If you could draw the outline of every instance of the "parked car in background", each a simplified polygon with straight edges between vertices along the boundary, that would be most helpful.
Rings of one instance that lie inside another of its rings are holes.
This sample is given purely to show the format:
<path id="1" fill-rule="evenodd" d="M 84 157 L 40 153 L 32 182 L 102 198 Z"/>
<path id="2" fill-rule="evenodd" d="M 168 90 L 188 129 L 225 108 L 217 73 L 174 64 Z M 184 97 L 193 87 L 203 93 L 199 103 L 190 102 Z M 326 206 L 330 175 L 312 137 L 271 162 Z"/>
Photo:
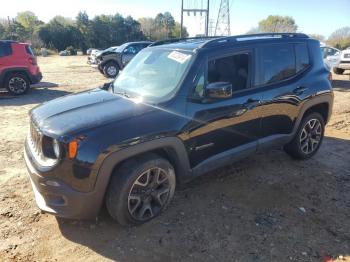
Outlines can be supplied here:
<path id="1" fill-rule="evenodd" d="M 323 55 L 323 59 L 325 64 L 330 71 L 335 65 L 339 63 L 340 56 L 341 52 L 340 50 L 333 47 L 328 46 L 324 45 L 325 46 L 321 46 L 321 50 Z"/>
<path id="2" fill-rule="evenodd" d="M 86 53 L 87 55 L 91 55 L 92 52 L 96 51 L 100 51 L 100 49 L 92 48 L 88 48 L 90 49 L 87 49 Z"/>
<path id="3" fill-rule="evenodd" d="M 94 67 L 97 67 L 97 56 L 98 56 L 105 53 L 115 52 L 115 51 L 118 47 L 119 46 L 115 46 L 102 50 L 96 49 L 92 50 L 90 56 L 88 56 L 88 60 L 87 63 Z"/>
<path id="4" fill-rule="evenodd" d="M 350 48 L 344 49 L 346 50 L 341 51 L 340 56 L 338 62 L 338 63 L 333 66 L 333 72 L 336 74 L 343 74 L 345 70 L 350 70 Z"/>
<path id="5" fill-rule="evenodd" d="M 109 78 L 114 78 L 118 75 L 119 71 L 123 69 L 133 57 L 143 49 L 153 43 L 145 40 L 140 42 L 132 42 L 126 43 L 113 50 L 106 51 L 106 52 L 99 53 L 96 57 L 97 62 L 99 71 Z"/>
<path id="6" fill-rule="evenodd" d="M 42 78 L 42 75 L 35 56 L 29 44 L 12 41 L 4 40 L 0 40 L 0 88 L 6 88 L 8 92 L 14 95 L 20 95 L 26 93 L 30 89 L 30 85 L 40 82 Z"/>
<path id="7" fill-rule="evenodd" d="M 129 63 L 112 83 L 108 90 L 96 89 L 56 99 L 34 108 L 30 113 L 30 131 L 25 142 L 24 156 L 37 203 L 42 211 L 69 218 L 95 218 L 104 202 L 110 215 L 121 224 L 142 224 L 159 215 L 171 201 L 178 183 L 185 182 L 223 166 L 229 165 L 251 154 L 273 148 L 284 148 L 289 155 L 297 159 L 308 159 L 316 154 L 322 143 L 326 124 L 332 114 L 333 94 L 328 71 L 324 66 L 319 42 L 303 34 L 286 33 L 282 34 L 265 34 L 196 39 L 180 39 L 169 44 L 157 43 L 143 50 Z"/>
<path id="8" fill-rule="evenodd" d="M 63 50 L 58 53 L 60 57 L 61 56 L 69 56 L 70 55 L 68 51 L 67 50 Z"/>

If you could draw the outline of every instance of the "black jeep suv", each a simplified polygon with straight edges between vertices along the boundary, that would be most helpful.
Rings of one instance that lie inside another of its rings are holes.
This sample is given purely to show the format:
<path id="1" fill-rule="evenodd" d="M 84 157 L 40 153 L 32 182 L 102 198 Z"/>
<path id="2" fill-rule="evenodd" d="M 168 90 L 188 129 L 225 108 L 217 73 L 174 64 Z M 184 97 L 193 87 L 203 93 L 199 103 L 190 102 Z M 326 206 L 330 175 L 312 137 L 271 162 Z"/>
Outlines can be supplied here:
<path id="1" fill-rule="evenodd" d="M 142 41 L 140 42 L 132 42 L 126 43 L 118 47 L 112 49 L 108 49 L 100 53 L 96 58 L 96 63 L 97 61 L 99 71 L 103 74 L 108 78 L 114 78 L 118 75 L 119 71 L 123 69 L 131 60 L 135 56 L 143 49 L 153 43 L 146 41 Z"/>
<path id="2" fill-rule="evenodd" d="M 324 66 L 319 42 L 302 34 L 264 34 L 206 39 L 187 39 L 168 44 L 156 44 L 141 51 L 125 68 L 107 90 L 97 89 L 60 98 L 34 108 L 30 113 L 30 131 L 25 143 L 25 158 L 37 203 L 40 209 L 58 216 L 73 218 L 94 218 L 104 201 L 111 216 L 122 224 L 139 224 L 154 218 L 168 205 L 174 194 L 176 183 L 186 181 L 222 166 L 227 165 L 252 153 L 272 147 L 283 147 L 293 158 L 306 159 L 314 155 L 320 147 L 324 135 L 325 125 L 331 116 L 333 96 L 328 70 Z"/>

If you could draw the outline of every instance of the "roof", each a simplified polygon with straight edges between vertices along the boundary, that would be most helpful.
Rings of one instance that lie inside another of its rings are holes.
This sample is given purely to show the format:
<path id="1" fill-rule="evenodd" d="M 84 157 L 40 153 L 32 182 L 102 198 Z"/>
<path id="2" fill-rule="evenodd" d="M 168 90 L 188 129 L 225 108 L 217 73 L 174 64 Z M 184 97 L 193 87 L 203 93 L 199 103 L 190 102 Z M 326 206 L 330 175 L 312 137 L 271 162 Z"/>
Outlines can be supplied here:
<path id="1" fill-rule="evenodd" d="M 173 39 L 169 39 L 156 42 L 149 46 L 160 46 L 175 49 L 193 50 L 201 48 L 208 48 L 213 47 L 224 46 L 241 43 L 249 41 L 251 42 L 253 41 L 255 42 L 264 40 L 265 41 L 278 41 L 282 39 L 310 39 L 307 35 L 299 33 L 265 33 L 261 34 L 257 34 L 241 35 L 222 37 L 223 36 L 209 37 L 197 37 L 191 38 Z"/>
<path id="2" fill-rule="evenodd" d="M 11 40 L 0 40 L 0 42 L 5 43 L 19 43 L 17 41 Z"/>
<path id="3" fill-rule="evenodd" d="M 123 44 L 143 44 L 141 43 L 149 44 L 154 43 L 150 41 L 137 41 L 133 42 L 127 42 Z"/>

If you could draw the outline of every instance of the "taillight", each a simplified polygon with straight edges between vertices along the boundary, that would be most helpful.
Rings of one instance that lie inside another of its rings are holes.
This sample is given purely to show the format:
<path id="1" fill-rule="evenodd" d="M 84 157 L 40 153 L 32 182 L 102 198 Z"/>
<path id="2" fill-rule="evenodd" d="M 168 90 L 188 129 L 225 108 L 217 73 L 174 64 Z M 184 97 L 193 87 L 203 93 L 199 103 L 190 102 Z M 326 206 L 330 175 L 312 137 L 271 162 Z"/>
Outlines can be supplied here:
<path id="1" fill-rule="evenodd" d="M 35 57 L 29 57 L 28 59 L 29 63 L 33 65 L 37 65 L 37 62 Z"/>
<path id="2" fill-rule="evenodd" d="M 332 74 L 333 73 L 329 72 L 328 79 L 330 81 L 332 81 Z"/>

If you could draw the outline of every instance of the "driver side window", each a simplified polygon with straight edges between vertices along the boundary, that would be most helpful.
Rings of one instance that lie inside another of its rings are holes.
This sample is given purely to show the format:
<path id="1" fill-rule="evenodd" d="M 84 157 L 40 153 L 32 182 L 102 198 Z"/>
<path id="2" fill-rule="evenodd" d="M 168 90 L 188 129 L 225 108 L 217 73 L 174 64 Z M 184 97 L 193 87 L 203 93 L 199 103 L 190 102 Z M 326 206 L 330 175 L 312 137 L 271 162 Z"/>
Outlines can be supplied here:
<path id="1" fill-rule="evenodd" d="M 125 54 L 136 54 L 137 52 L 136 48 L 134 47 L 136 46 L 128 46 L 124 51 Z"/>
<path id="2" fill-rule="evenodd" d="M 205 81 L 205 77 L 204 70 L 201 70 L 201 72 L 198 77 L 198 80 L 195 86 L 194 92 L 195 97 L 199 98 L 203 98 L 204 96 Z"/>
<path id="3" fill-rule="evenodd" d="M 249 54 L 247 53 L 238 54 L 219 58 L 208 61 L 207 71 L 206 75 L 203 69 L 197 76 L 197 81 L 194 88 L 194 96 L 198 98 L 203 98 L 205 94 L 205 86 L 208 84 L 218 82 L 227 82 L 232 84 L 232 88 L 233 92 L 245 89 L 249 87 Z"/>

